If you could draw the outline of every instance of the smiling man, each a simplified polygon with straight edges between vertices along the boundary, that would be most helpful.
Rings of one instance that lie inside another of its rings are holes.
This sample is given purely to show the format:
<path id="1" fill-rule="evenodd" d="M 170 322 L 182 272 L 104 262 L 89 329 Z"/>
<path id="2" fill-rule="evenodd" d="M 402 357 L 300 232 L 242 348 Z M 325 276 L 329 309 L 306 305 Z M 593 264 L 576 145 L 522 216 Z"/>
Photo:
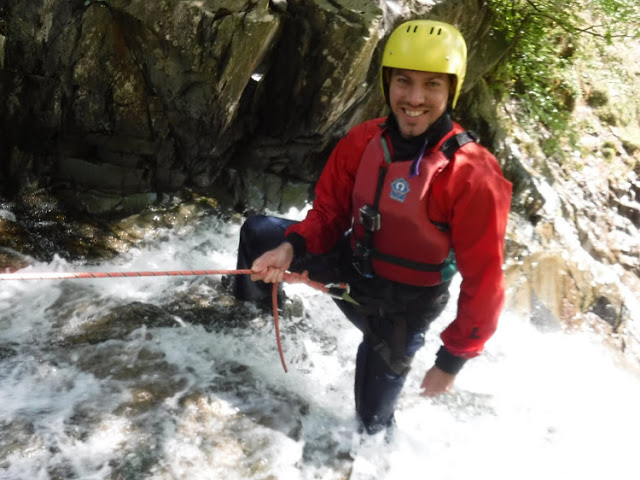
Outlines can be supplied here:
<path id="1" fill-rule="evenodd" d="M 356 355 L 355 392 L 356 415 L 363 429 L 371 434 L 394 425 L 394 411 L 415 353 L 424 343 L 428 325 L 441 314 L 448 300 L 450 279 L 459 270 L 462 280 L 455 318 L 441 334 L 443 344 L 421 384 L 423 396 L 434 396 L 449 390 L 465 361 L 481 353 L 485 343 L 495 331 L 504 300 L 504 287 L 502 269 L 505 231 L 510 204 L 511 184 L 504 179 L 496 159 L 450 116 L 458 100 L 466 70 L 466 45 L 460 32 L 450 24 L 419 19 L 404 23 L 394 30 L 385 45 L 380 72 L 382 89 L 391 111 L 387 118 L 374 119 L 355 126 L 335 147 L 317 183 L 313 207 L 302 222 L 263 216 L 249 217 L 241 230 L 237 268 L 252 268 L 251 278 L 240 277 L 233 288 L 237 298 L 255 301 L 269 297 L 269 283 L 281 281 L 286 270 L 307 271 L 313 280 L 349 282 L 354 303 L 336 301 L 348 319 L 364 333 Z"/>
<path id="2" fill-rule="evenodd" d="M 452 84 L 449 75 L 441 73 L 425 72 L 402 69 L 390 69 L 389 104 L 396 119 L 400 133 L 405 139 L 409 139 L 421 135 L 445 113 L 449 98 L 452 94 Z"/>

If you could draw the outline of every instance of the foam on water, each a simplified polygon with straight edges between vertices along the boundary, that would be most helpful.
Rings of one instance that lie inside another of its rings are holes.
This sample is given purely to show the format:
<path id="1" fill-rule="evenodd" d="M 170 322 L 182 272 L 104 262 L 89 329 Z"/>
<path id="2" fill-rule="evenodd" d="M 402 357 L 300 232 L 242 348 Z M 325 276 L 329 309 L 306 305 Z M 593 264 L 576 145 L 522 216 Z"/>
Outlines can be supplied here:
<path id="1" fill-rule="evenodd" d="M 289 296 L 300 296 L 308 316 L 281 319 L 282 338 L 289 373 L 285 375 L 279 362 L 271 317 L 254 310 L 245 325 L 214 328 L 178 320 L 175 328 L 155 328 L 152 320 L 123 339 L 65 349 L 66 333 L 100 310 L 135 301 L 161 305 L 178 293 L 214 294 L 219 278 L 135 278 L 54 282 L 4 282 L 0 298 L 0 478 L 113 478 L 114 472 L 134 478 L 163 479 L 325 479 L 354 478 L 406 479 L 411 478 L 451 479 L 636 478 L 635 447 L 640 421 L 640 380 L 617 365 L 616 357 L 589 333 L 542 333 L 518 316 L 506 312 L 484 355 L 468 363 L 458 377 L 454 391 L 432 400 L 419 397 L 419 385 L 440 344 L 438 335 L 456 314 L 454 301 L 428 332 L 426 346 L 418 353 L 397 413 L 398 431 L 391 445 L 355 435 L 352 383 L 359 332 L 346 321 L 329 298 L 301 285 L 286 286 Z M 234 268 L 239 226 L 225 225 L 213 218 L 177 232 L 166 232 L 114 262 L 90 267 L 96 270 L 207 269 Z M 138 358 L 160 355 L 164 371 L 141 371 L 140 378 L 118 378 L 118 374 L 83 368 L 89 355 L 109 361 L 119 358 L 133 368 Z M 174 389 L 153 408 L 135 410 L 148 393 L 143 386 L 151 382 L 173 381 Z M 87 269 L 58 260 L 49 265 L 35 265 L 36 270 Z"/>

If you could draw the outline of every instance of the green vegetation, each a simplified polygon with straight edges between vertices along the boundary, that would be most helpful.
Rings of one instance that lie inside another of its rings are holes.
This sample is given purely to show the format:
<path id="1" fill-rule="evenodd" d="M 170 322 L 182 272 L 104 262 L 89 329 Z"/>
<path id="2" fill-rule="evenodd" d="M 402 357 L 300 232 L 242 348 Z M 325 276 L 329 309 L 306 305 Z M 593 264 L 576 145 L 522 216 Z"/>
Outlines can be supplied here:
<path id="1" fill-rule="evenodd" d="M 540 125 L 550 133 L 542 141 L 546 154 L 558 154 L 562 149 L 563 138 L 573 143 L 574 133 L 570 125 L 570 119 L 579 91 L 579 85 L 572 70 L 578 45 L 588 37 L 602 47 L 625 38 L 640 38 L 640 10 L 637 5 L 637 0 L 487 0 L 487 4 L 495 15 L 494 28 L 506 37 L 511 47 L 507 56 L 494 71 L 490 82 L 498 96 L 515 98 L 519 103 L 518 120 L 522 125 Z"/>

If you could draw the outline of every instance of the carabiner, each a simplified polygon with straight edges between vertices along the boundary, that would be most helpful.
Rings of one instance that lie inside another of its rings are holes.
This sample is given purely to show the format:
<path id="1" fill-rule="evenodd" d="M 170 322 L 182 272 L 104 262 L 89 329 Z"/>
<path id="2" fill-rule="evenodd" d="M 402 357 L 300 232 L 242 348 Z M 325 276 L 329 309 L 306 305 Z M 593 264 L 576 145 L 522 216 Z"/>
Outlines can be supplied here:
<path id="1" fill-rule="evenodd" d="M 352 298 L 349 294 L 350 292 L 350 288 L 349 284 L 345 283 L 330 283 L 325 285 L 326 293 L 333 298 L 345 301 L 359 306 L 359 303 Z"/>

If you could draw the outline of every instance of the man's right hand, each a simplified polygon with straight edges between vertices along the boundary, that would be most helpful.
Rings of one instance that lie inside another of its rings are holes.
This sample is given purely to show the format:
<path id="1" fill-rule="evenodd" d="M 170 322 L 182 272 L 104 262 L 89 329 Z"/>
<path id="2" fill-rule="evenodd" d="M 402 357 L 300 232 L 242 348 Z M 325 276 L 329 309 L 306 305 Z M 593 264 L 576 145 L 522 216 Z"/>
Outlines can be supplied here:
<path id="1" fill-rule="evenodd" d="M 289 268 L 293 259 L 294 253 L 293 246 L 288 242 L 284 242 L 274 249 L 266 252 L 254 261 L 251 268 L 251 280 L 256 281 L 261 280 L 266 283 L 282 282 L 284 278 L 284 274 Z"/>

